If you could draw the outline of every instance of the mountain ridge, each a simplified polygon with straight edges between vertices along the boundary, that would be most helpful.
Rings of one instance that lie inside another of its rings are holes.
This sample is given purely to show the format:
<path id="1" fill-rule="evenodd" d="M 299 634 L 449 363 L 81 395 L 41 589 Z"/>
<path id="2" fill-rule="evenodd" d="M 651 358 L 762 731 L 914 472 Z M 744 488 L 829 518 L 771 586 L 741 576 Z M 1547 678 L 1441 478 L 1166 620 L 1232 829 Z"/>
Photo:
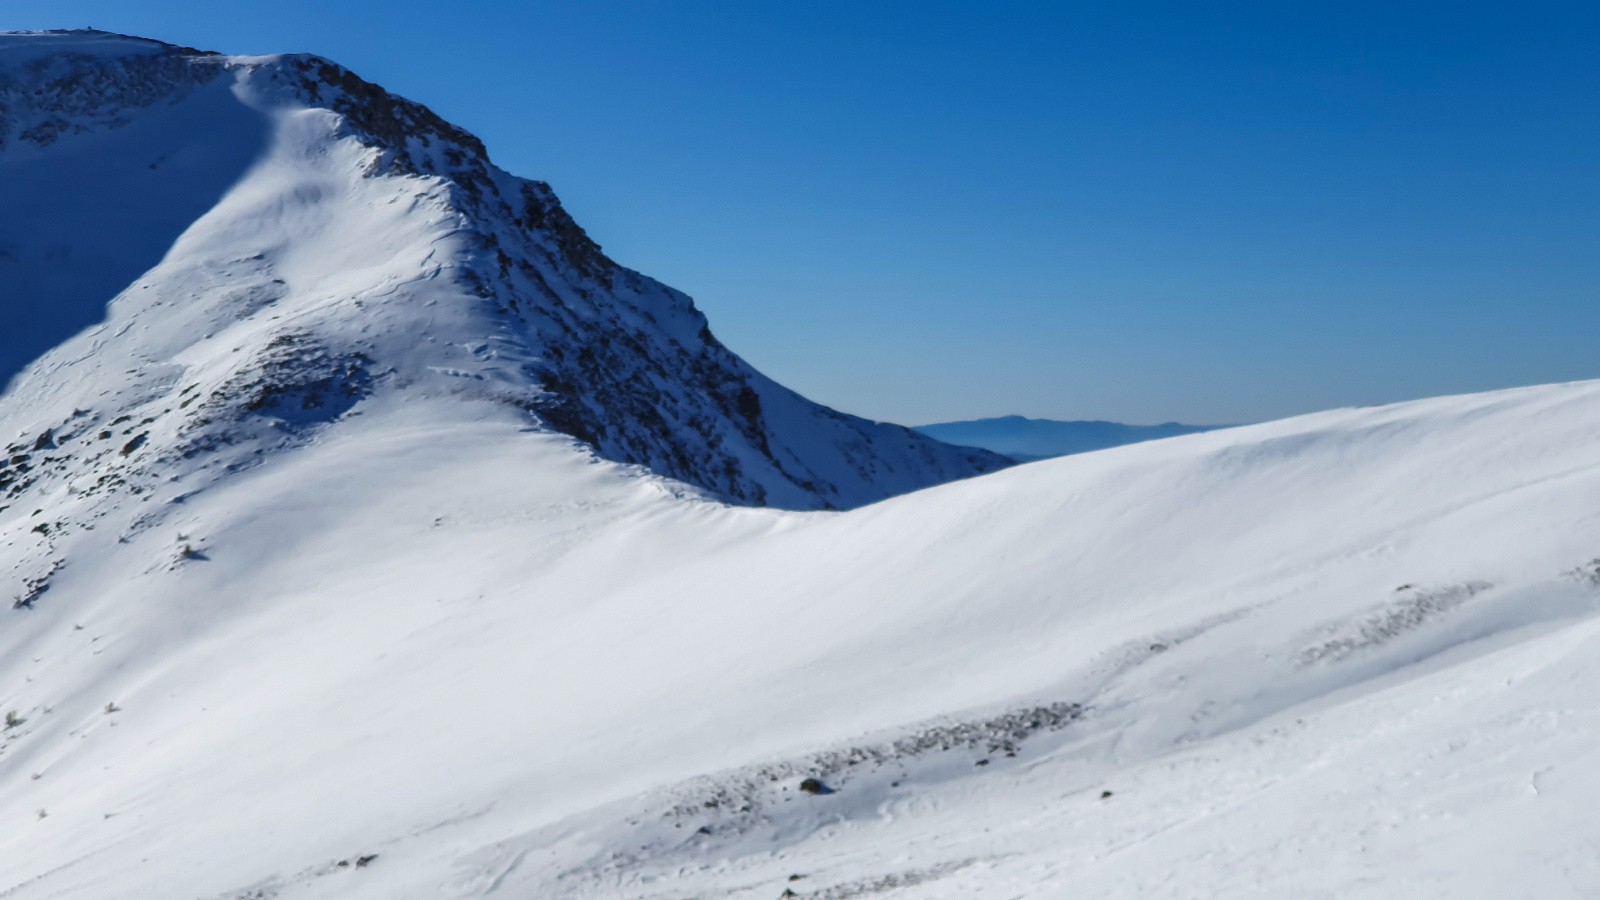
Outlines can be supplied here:
<path id="1" fill-rule="evenodd" d="M 843 511 L 774 470 L 738 419 L 742 386 L 757 392 L 770 456 L 843 460 L 837 491 L 899 464 L 873 431 L 800 404 L 713 351 L 687 298 L 597 261 L 559 224 L 542 194 L 437 137 L 391 150 L 357 140 L 349 116 L 303 102 L 299 70 L 277 58 L 247 58 L 184 95 L 79 130 L 70 118 L 0 152 L 0 301 L 15 326 L 25 275 L 31 303 L 101 315 L 29 364 L 0 399 L 0 572 L 14 605 L 0 614 L 0 888 L 6 900 L 393 900 L 397 898 L 1018 897 L 1342 896 L 1593 895 L 1599 883 L 1591 799 L 1600 788 L 1594 659 L 1600 646 L 1600 380 L 1338 410 L 1033 463 L 908 492 Z M 783 493 L 801 510 L 727 502 L 714 491 L 590 451 L 540 417 L 570 405 L 573 420 L 647 461 L 659 433 L 684 439 L 685 467 L 729 454 L 749 467 L 731 484 Z M 708 429 L 616 431 L 651 410 L 668 425 L 699 416 Z M 458 181 L 393 171 L 397 163 L 468 170 Z M 637 382 L 645 410 L 610 396 Z M 563 338 L 619 333 L 615 348 Z M 127 274 L 110 308 L 95 291 Z M 366 89 L 325 85 L 324 103 Z"/>
<path id="2" fill-rule="evenodd" d="M 456 291 L 452 299 L 425 285 L 423 303 L 452 303 L 464 330 L 448 360 L 418 360 L 415 347 L 379 347 L 369 338 L 325 353 L 336 369 L 377 368 L 360 378 L 366 391 L 398 383 L 492 397 L 612 458 L 649 467 L 734 502 L 801 507 L 844 507 L 1005 465 L 1004 459 L 929 442 L 907 430 L 826 411 L 765 378 L 717 342 L 689 297 L 612 262 L 566 212 L 547 183 L 518 179 L 492 166 L 482 142 L 420 105 L 397 97 L 329 61 L 314 56 L 228 57 L 98 33 L 6 36 L 6 48 L 31 39 L 65 44 L 10 68 L 0 89 L 7 99 L 0 117 L 20 165 L 93 142 L 99 154 L 140 129 L 140 118 L 194 118 L 185 125 L 196 136 L 219 117 L 246 123 L 221 130 L 262 132 L 265 154 L 213 179 L 224 201 L 271 177 L 298 179 L 303 191 L 351 191 L 328 180 L 311 158 L 350 140 L 349 175 L 399 192 L 384 200 L 371 191 L 355 203 L 424 202 L 436 219 L 432 234 L 409 236 L 429 273 Z M 261 297 L 234 312 L 254 316 L 295 287 L 272 270 L 282 261 L 240 251 L 229 285 L 249 284 Z M 319 339 L 352 330 L 410 332 L 412 343 L 433 339 L 421 314 L 406 322 L 390 302 L 364 324 L 323 302 Z M 123 141 L 122 155 L 143 153 L 157 179 L 186 148 L 169 130 Z M 21 270 L 40 271 L 56 246 L 42 246 L 29 260 L 30 234 L 0 235 L 0 247 Z M 108 298 L 82 290 L 66 302 L 37 305 L 77 308 L 80 323 Z M 120 305 L 132 306 L 128 292 L 164 289 L 150 280 L 156 266 L 121 293 Z M 485 389 L 436 384 L 444 372 L 493 385 Z M 280 348 L 306 343 L 306 336 L 280 332 L 262 343 Z M 262 144 L 247 134 L 237 138 L 241 160 Z M 201 244 L 200 233 L 185 227 L 175 249 Z M 249 229 L 256 224 L 235 218 L 221 227 Z M 355 228 L 356 209 L 343 214 Z"/>
<path id="3" fill-rule="evenodd" d="M 1011 415 L 981 419 L 945 422 L 913 426 L 913 430 L 952 444 L 982 448 L 1022 461 L 1028 461 L 1099 450 L 1127 444 L 1205 432 L 1235 426 L 1223 425 L 1190 425 L 1174 422 L 1151 425 L 1132 425 L 1101 420 L 1054 420 Z"/>

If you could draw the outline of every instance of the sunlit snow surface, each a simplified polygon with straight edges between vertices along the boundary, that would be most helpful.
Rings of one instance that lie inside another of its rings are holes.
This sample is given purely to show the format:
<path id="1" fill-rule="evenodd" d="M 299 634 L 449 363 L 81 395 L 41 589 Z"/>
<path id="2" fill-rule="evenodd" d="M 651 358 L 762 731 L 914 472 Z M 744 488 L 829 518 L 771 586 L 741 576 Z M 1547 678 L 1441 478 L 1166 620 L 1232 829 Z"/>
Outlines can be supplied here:
<path id="1" fill-rule="evenodd" d="M 260 168 L 113 305 L 107 323 L 54 349 L 0 401 L 0 421 L 26 441 L 34 485 L 0 515 L 0 573 L 50 584 L 26 608 L 0 610 L 0 764 L 0 898 L 60 898 L 799 897 L 1584 896 L 1600 891 L 1593 804 L 1600 782 L 1600 381 L 1326 413 L 1032 464 L 834 514 L 727 506 L 644 470 L 599 460 L 569 438 L 529 426 L 488 395 L 428 389 L 377 391 L 328 418 L 215 433 L 180 417 L 184 385 L 232 383 L 284 314 L 332 345 L 365 328 L 383 337 L 383 300 L 404 284 L 407 304 L 438 300 L 441 333 L 457 333 L 447 286 L 426 274 L 456 238 L 448 208 L 414 192 L 392 202 L 325 202 L 387 185 L 339 177 L 351 145 L 308 138 L 336 125 L 318 111 L 283 112 Z M 383 357 L 427 373 L 435 350 L 379 346 Z M 79 426 L 107 402 L 155 417 Z M 239 442 L 181 455 L 193 435 L 226 434 Z"/>

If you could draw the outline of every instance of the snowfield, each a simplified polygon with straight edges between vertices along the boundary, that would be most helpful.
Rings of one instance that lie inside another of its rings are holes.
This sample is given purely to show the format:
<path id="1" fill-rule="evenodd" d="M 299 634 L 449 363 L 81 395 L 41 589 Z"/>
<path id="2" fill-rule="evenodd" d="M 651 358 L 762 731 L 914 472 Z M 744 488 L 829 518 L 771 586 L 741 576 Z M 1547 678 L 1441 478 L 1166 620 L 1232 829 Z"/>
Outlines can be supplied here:
<path id="1" fill-rule="evenodd" d="M 742 460 L 738 479 L 673 480 L 628 460 L 667 445 L 630 432 L 623 395 L 569 384 L 573 405 L 540 406 L 585 330 L 482 311 L 519 299 L 517 253 L 500 283 L 483 235 L 511 224 L 475 220 L 451 177 L 379 167 L 343 112 L 260 100 L 285 58 L 228 61 L 183 100 L 55 140 L 0 150 L 0 196 L 82 141 L 191 145 L 177 126 L 140 131 L 148 113 L 202 124 L 243 92 L 268 144 L 163 254 L 139 247 L 79 281 L 41 271 L 57 233 L 0 217 L 13 265 L 38 281 L 0 280 L 0 309 L 92 301 L 95 280 L 134 270 L 99 319 L 47 346 L 0 399 L 0 564 L 15 602 L 0 618 L 0 898 L 567 898 L 1552 897 L 1600 893 L 1600 837 L 1590 810 L 1600 774 L 1600 381 L 1328 412 L 1050 460 L 902 493 L 987 461 L 812 407 L 700 340 L 688 299 L 623 273 L 605 294 L 559 224 L 530 230 L 529 265 L 596 335 L 638 323 L 639 385 L 708 452 Z M 177 52 L 127 39 L 78 34 L 0 37 L 0 54 L 24 68 L 64 42 L 80 55 Z M 724 378 L 673 382 L 692 353 L 759 393 L 768 422 L 705 398 Z M 875 471 L 900 495 L 844 511 L 807 509 L 862 492 Z M 601 451 L 560 424 L 602 423 Z M 834 476 L 835 494 L 797 474 L 801 463 Z M 740 506 L 751 484 L 789 502 Z"/>

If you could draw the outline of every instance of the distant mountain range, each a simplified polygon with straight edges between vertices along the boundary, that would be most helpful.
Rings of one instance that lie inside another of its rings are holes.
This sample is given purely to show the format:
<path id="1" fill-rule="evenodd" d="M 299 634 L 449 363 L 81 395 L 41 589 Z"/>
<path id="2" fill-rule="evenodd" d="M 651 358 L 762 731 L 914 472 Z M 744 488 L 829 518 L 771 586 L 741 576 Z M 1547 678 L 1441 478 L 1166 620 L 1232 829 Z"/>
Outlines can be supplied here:
<path id="1" fill-rule="evenodd" d="M 915 427 L 916 431 L 946 443 L 984 449 L 1003 454 L 1019 461 L 1028 461 L 1094 451 L 1127 444 L 1212 430 L 1230 426 L 1220 425 L 1190 425 L 1173 422 L 1151 425 L 1133 425 L 1104 421 L 1063 421 L 1013 416 L 932 424 Z"/>

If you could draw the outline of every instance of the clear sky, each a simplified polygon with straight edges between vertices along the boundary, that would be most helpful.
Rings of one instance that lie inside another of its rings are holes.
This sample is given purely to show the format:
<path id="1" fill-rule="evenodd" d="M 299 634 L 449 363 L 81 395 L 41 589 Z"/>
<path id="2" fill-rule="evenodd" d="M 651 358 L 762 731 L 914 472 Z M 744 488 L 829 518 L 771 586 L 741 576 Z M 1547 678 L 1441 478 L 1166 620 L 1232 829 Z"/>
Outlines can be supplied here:
<path id="1" fill-rule="evenodd" d="M 1040 417 L 1225 423 L 1444 393 L 1600 376 L 1600 3 L 1333 3 L 551 2 L 5 0 L 0 28 L 98 27 L 234 53 L 318 52 L 480 134 L 502 168 L 550 181 L 578 219 L 617 259 L 694 295 L 724 342 L 776 379 L 841 410 L 910 423 L 1017 413 Z"/>

